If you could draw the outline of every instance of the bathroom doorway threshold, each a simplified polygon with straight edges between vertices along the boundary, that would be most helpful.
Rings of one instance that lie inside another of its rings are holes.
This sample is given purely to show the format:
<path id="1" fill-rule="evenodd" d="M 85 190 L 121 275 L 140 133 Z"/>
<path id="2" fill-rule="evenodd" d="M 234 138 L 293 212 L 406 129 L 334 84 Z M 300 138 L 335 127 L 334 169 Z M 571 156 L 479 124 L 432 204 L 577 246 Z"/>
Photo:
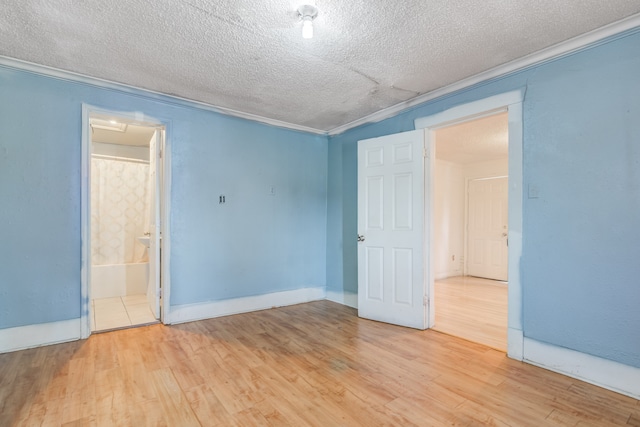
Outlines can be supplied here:
<path id="1" fill-rule="evenodd" d="M 149 308 L 147 302 L 146 295 L 141 294 L 119 297 L 92 299 L 91 331 L 95 333 L 149 325 L 159 323 Z"/>

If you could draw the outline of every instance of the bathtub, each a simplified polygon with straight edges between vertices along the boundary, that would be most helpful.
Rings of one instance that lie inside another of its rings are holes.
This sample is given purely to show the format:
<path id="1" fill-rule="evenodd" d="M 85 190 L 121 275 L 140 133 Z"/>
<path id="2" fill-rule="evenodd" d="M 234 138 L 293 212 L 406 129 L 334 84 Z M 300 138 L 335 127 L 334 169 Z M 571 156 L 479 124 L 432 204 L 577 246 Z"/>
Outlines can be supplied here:
<path id="1" fill-rule="evenodd" d="M 107 265 L 94 265 L 91 269 L 91 299 L 115 297 L 140 294 L 146 294 L 148 279 L 148 262 L 142 263 L 119 264 Z"/>

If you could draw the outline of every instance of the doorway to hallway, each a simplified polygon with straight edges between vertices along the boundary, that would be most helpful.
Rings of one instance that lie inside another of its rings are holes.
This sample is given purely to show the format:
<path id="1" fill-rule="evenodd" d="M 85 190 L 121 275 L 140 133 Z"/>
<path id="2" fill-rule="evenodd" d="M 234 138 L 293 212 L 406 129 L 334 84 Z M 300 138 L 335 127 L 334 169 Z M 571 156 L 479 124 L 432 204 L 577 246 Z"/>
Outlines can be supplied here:
<path id="1" fill-rule="evenodd" d="M 508 260 L 508 112 L 499 112 L 494 114 L 437 129 L 434 133 L 435 149 L 433 249 L 435 322 L 431 326 L 436 330 L 484 344 L 503 351 L 507 351 Z"/>

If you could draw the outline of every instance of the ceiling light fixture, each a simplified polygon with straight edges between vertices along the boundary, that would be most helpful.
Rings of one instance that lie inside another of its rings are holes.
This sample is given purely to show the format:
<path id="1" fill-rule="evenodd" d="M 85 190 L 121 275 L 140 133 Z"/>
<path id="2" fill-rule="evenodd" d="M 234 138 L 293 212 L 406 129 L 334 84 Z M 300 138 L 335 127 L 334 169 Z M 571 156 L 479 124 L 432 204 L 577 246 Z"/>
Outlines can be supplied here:
<path id="1" fill-rule="evenodd" d="M 303 5 L 298 8 L 298 12 L 299 16 L 302 21 L 302 37 L 306 39 L 311 39 L 313 36 L 313 20 L 318 16 L 318 10 L 315 6 L 311 5 Z"/>

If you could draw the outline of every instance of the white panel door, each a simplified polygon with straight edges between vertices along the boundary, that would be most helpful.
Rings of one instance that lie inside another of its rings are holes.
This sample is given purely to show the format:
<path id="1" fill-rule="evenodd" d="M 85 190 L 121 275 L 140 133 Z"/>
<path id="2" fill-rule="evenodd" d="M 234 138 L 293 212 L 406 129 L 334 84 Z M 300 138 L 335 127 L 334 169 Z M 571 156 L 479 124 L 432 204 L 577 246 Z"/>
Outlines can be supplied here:
<path id="1" fill-rule="evenodd" d="M 149 179 L 150 201 L 150 220 L 149 273 L 147 289 L 147 298 L 149 306 L 155 318 L 159 320 L 160 314 L 160 250 L 161 242 L 160 232 L 161 228 L 160 219 L 160 182 L 161 174 L 159 173 L 161 168 L 160 150 L 161 144 L 161 132 L 156 131 L 150 142 L 150 175 Z"/>
<path id="2" fill-rule="evenodd" d="M 426 329 L 427 309 L 425 302 L 425 269 L 424 226 L 425 222 L 424 203 L 425 163 L 423 153 L 425 141 L 425 130 L 418 130 L 358 142 L 358 315 L 364 318 L 421 329 Z"/>
<path id="3" fill-rule="evenodd" d="M 508 228 L 508 177 L 497 177 L 496 178 L 480 179 L 469 181 L 468 194 L 468 254 L 467 275 L 504 281 L 508 281 L 508 248 L 507 244 Z"/>

